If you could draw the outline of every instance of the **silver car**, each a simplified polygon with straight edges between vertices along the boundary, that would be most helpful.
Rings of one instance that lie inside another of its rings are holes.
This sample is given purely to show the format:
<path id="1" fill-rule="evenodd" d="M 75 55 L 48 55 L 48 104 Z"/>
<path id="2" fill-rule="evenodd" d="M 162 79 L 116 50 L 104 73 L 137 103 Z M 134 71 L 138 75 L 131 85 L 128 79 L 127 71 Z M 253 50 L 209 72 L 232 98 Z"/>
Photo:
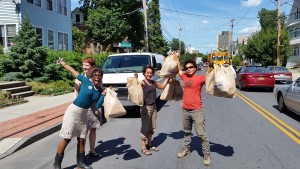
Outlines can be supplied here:
<path id="1" fill-rule="evenodd" d="M 285 112 L 287 109 L 294 112 L 299 115 L 300 115 L 300 76 L 298 79 L 293 82 L 292 81 L 288 81 L 286 84 L 280 85 L 276 85 L 274 89 L 274 92 L 275 98 L 278 104 L 278 108 L 280 112 Z"/>
<path id="2" fill-rule="evenodd" d="M 283 82 L 292 81 L 292 73 L 288 71 L 288 69 L 284 67 L 280 66 L 268 66 L 267 69 L 274 74 L 275 82 Z"/>

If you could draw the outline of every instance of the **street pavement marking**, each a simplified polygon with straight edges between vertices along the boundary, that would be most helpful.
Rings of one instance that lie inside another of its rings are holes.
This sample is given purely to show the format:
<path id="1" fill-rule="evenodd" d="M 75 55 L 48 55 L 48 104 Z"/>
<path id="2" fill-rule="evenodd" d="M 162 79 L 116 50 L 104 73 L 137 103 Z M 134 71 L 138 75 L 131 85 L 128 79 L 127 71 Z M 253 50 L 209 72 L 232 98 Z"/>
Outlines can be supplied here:
<path id="1" fill-rule="evenodd" d="M 243 95 L 239 92 L 237 92 L 237 96 L 247 103 L 249 105 L 274 125 L 278 128 L 285 134 L 288 136 L 297 143 L 300 144 L 300 133 L 288 125 L 266 110 L 254 102 L 250 99 Z"/>

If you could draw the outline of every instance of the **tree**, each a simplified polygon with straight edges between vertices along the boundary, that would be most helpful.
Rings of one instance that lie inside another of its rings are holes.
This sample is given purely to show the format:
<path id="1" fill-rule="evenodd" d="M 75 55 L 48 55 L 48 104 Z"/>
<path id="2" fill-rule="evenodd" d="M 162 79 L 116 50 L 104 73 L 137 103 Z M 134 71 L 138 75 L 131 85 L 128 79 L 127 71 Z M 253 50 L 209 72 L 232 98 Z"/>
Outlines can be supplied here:
<path id="1" fill-rule="evenodd" d="M 260 32 L 254 34 L 248 41 L 247 45 L 243 45 L 239 50 L 242 54 L 244 54 L 246 58 L 251 59 L 256 63 L 260 63 L 265 66 L 272 65 L 276 65 L 276 57 L 277 49 L 276 51 L 277 43 L 277 28 L 276 30 L 277 24 L 276 22 L 277 18 L 277 10 L 270 10 L 262 9 L 259 13 L 260 23 L 262 28 Z M 282 61 L 286 61 L 291 54 L 291 50 L 288 33 L 286 28 L 285 23 L 286 18 L 284 14 L 281 15 L 282 28 L 280 41 L 281 47 L 281 51 L 280 53 Z"/>
<path id="2" fill-rule="evenodd" d="M 72 26 L 72 34 L 73 46 L 73 50 L 76 52 L 84 53 L 83 52 L 85 45 L 85 38 L 86 36 L 84 32 L 83 32 L 75 26 Z"/>
<path id="3" fill-rule="evenodd" d="M 173 38 L 170 43 L 169 45 L 171 48 L 171 50 L 179 50 L 179 39 L 175 38 Z M 185 43 L 182 41 L 180 41 L 181 50 L 180 53 L 183 54 L 185 50 Z"/>
<path id="4" fill-rule="evenodd" d="M 150 51 L 153 52 L 164 54 L 169 50 L 168 47 L 167 41 L 163 38 L 162 33 L 160 21 L 161 17 L 160 19 L 159 2 L 159 0 L 152 0 L 152 1 L 148 3 L 148 18 L 149 24 L 148 28 L 149 38 L 149 43 Z"/>
<path id="5" fill-rule="evenodd" d="M 14 45 L 11 47 L 9 55 L 9 59 L 11 62 L 12 66 L 11 71 L 13 72 L 17 72 L 17 76 L 18 76 L 23 79 L 29 78 L 40 77 L 41 77 L 43 73 L 43 69 L 46 63 L 47 52 L 47 48 L 45 47 L 39 46 L 39 36 L 35 33 L 35 29 L 32 25 L 30 20 L 26 15 L 22 21 L 21 28 L 17 35 L 13 38 Z"/>
<path id="6" fill-rule="evenodd" d="M 82 0 L 83 6 L 83 11 L 89 11 L 84 15 L 88 15 L 87 16 L 88 35 L 96 42 L 100 42 L 102 45 L 107 46 L 117 43 L 127 40 L 133 43 L 134 46 L 141 46 L 140 42 L 143 37 L 143 22 L 141 13 L 139 9 L 141 9 L 141 1 L 137 0 L 112 0 L 108 1 L 104 0 Z"/>

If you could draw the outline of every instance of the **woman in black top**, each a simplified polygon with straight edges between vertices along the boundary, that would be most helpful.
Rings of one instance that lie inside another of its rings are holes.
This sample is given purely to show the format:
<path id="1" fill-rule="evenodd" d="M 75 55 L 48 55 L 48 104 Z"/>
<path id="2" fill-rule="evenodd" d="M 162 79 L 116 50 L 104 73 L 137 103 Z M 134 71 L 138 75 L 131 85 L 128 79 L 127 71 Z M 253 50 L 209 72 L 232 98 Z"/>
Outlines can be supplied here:
<path id="1" fill-rule="evenodd" d="M 158 151 L 157 147 L 153 146 L 152 141 L 152 137 L 155 131 L 156 127 L 156 123 L 157 113 L 155 101 L 156 99 L 156 88 L 160 89 L 164 89 L 168 83 L 169 79 L 167 79 L 161 84 L 151 79 L 154 73 L 154 68 L 151 66 L 145 66 L 143 69 L 144 80 L 140 83 L 143 88 L 144 101 L 144 105 L 140 108 L 141 118 L 141 123 L 142 121 L 140 135 L 141 133 L 141 148 L 142 148 L 141 152 L 146 155 L 150 155 L 153 154 L 149 151 Z"/>

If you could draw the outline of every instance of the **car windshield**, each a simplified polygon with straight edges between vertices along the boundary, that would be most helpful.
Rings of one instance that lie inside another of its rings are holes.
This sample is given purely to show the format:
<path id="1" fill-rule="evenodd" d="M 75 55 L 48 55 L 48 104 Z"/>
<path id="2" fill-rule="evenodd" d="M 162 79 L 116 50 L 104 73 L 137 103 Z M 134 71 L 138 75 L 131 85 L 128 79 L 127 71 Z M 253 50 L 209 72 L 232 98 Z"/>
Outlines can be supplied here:
<path id="1" fill-rule="evenodd" d="M 289 71 L 284 67 L 270 67 L 270 70 L 273 71 Z"/>
<path id="2" fill-rule="evenodd" d="M 260 72 L 268 72 L 268 70 L 266 68 L 262 67 L 247 67 L 245 70 L 245 72 L 249 73 Z"/>
<path id="3" fill-rule="evenodd" d="M 150 56 L 148 55 L 115 55 L 117 56 L 112 56 L 108 57 L 102 68 L 104 73 L 109 73 L 128 72 L 141 72 L 144 66 L 149 65 L 150 65 Z"/>

